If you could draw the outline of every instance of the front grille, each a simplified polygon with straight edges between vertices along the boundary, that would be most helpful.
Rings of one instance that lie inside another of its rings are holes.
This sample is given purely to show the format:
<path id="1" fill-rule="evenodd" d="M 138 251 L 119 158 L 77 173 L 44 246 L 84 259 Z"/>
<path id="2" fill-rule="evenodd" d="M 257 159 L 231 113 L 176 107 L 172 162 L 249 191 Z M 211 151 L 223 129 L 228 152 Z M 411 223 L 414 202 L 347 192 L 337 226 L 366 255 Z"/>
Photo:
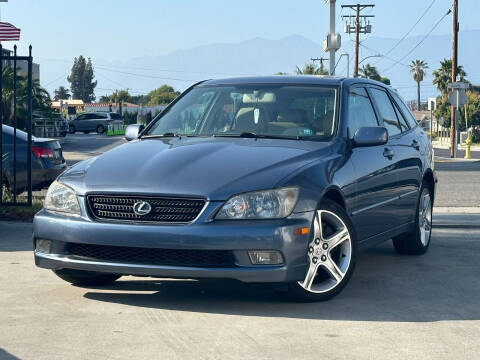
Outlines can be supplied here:
<path id="1" fill-rule="evenodd" d="M 206 200 L 196 199 L 188 199 L 157 197 L 129 196 L 103 195 L 88 195 L 87 198 L 89 210 L 92 216 L 99 220 L 118 221 L 153 222 L 176 223 L 187 223 L 193 221 L 200 213 L 206 204 Z M 147 202 L 151 207 L 151 212 L 145 215 L 139 215 L 134 212 L 134 205 L 139 202 Z"/>
<path id="2" fill-rule="evenodd" d="M 96 261 L 126 263 L 144 265 L 188 266 L 195 267 L 230 267 L 234 266 L 233 254 L 229 251 L 223 250 L 191 250 L 144 248 L 96 245 L 88 244 L 68 243 L 66 249 L 67 255 L 80 257 Z"/>

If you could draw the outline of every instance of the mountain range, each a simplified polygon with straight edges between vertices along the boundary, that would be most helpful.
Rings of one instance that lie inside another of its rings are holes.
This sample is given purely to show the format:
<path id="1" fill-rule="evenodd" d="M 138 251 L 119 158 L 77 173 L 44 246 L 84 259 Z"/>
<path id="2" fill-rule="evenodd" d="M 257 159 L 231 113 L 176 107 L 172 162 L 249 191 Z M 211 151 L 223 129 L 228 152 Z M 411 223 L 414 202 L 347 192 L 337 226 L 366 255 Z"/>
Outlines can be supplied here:
<path id="1" fill-rule="evenodd" d="M 97 96 L 107 93 L 111 93 L 113 89 L 129 88 L 132 94 L 144 93 L 164 83 L 171 85 L 182 91 L 196 81 L 212 78 L 257 75 L 269 75 L 279 72 L 294 73 L 297 66 L 301 67 L 313 57 L 328 57 L 318 42 L 296 34 L 277 40 L 256 38 L 238 43 L 217 43 L 173 52 L 163 55 L 156 55 L 133 57 L 124 61 L 97 61 L 93 59 L 98 86 L 96 92 Z M 406 65 L 415 59 L 424 59 L 429 65 L 426 78 L 422 84 L 422 99 L 437 95 L 436 89 L 432 84 L 432 71 L 438 68 L 441 60 L 451 57 L 451 35 L 417 36 L 404 39 L 393 51 L 389 52 L 399 39 L 377 37 L 372 35 L 362 40 L 360 50 L 360 60 L 371 55 L 388 54 L 388 57 L 366 59 L 361 65 L 369 63 L 377 67 L 381 75 L 390 78 L 393 87 L 399 90 L 406 99 L 414 99 L 416 95 L 416 85 Z M 474 83 L 480 83 L 480 71 L 476 63 L 480 52 L 478 45 L 480 38 L 480 30 L 466 30 L 459 33 L 459 62 L 468 74 L 467 79 Z M 71 65 L 66 62 L 60 65 L 48 63 L 42 64 L 42 79 L 53 79 L 62 65 L 67 73 Z M 350 53 L 350 75 L 353 71 L 353 43 L 346 34 L 342 34 L 342 47 L 337 53 L 337 57 L 343 53 Z M 346 56 L 339 61 L 336 75 L 346 75 Z M 425 40 L 409 55 L 405 56 L 423 40 Z M 50 92 L 59 84 L 51 83 Z M 402 65 L 391 60 L 401 60 Z M 328 60 L 324 64 L 328 69 Z"/>

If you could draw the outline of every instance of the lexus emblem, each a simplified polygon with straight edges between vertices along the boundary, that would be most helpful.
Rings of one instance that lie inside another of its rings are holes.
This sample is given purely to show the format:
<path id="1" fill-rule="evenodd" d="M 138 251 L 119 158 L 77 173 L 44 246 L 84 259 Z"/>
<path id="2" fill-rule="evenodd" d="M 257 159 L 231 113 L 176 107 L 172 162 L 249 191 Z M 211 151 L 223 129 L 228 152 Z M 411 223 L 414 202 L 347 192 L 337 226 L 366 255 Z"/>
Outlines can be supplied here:
<path id="1" fill-rule="evenodd" d="M 140 216 L 144 216 L 150 213 L 152 209 L 151 205 L 148 202 L 144 201 L 138 201 L 140 202 L 136 202 L 133 206 L 133 209 L 134 213 Z"/>

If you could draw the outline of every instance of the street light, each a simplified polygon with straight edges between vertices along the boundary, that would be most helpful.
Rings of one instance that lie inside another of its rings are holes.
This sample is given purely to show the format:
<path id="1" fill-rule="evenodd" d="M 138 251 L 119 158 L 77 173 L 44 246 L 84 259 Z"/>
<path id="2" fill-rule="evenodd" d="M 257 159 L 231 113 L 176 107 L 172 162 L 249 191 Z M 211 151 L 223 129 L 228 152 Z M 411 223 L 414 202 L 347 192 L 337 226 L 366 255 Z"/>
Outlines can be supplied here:
<path id="1" fill-rule="evenodd" d="M 335 71 L 342 57 L 345 56 L 347 57 L 347 77 L 349 77 L 349 73 L 350 59 L 349 53 L 342 53 L 338 59 L 338 60 L 335 66 L 334 71 Z"/>
<path id="2" fill-rule="evenodd" d="M 368 56 L 362 59 L 359 63 L 359 65 L 364 61 L 369 58 L 380 57 L 378 58 L 384 57 L 384 55 L 378 54 L 376 55 L 374 55 Z"/>

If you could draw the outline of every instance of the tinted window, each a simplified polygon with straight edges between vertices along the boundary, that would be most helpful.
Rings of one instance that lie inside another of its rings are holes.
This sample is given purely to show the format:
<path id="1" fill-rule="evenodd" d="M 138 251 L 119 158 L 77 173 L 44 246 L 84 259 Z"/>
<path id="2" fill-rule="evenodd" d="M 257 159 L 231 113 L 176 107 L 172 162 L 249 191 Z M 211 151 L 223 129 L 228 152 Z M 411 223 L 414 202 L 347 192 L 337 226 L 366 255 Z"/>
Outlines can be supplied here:
<path id="1" fill-rule="evenodd" d="M 399 110 L 396 104 L 394 102 L 394 105 L 395 111 L 401 127 L 402 131 L 403 132 L 407 131 L 409 128 L 405 119 Z"/>
<path id="2" fill-rule="evenodd" d="M 405 117 L 410 127 L 411 128 L 415 128 L 413 127 L 417 126 L 417 122 L 404 102 L 397 94 L 393 93 L 393 96 L 398 105 L 399 105 L 400 109 Z"/>
<path id="3" fill-rule="evenodd" d="M 394 136 L 401 133 L 401 129 L 396 115 L 395 110 L 386 92 L 378 89 L 372 88 L 371 91 L 372 95 L 380 113 L 380 115 L 383 121 L 383 126 L 387 129 L 389 136 Z"/>
<path id="4" fill-rule="evenodd" d="M 110 113 L 110 115 L 111 119 L 116 120 L 122 120 L 122 118 L 120 114 L 114 113 Z"/>
<path id="5" fill-rule="evenodd" d="M 378 126 L 378 124 L 375 113 L 368 95 L 364 88 L 353 88 L 349 94 L 348 111 L 348 122 L 349 134 L 352 138 L 359 127 L 367 127 Z"/>
<path id="6" fill-rule="evenodd" d="M 86 115 L 82 114 L 84 115 L 80 115 L 75 119 L 80 121 L 82 120 L 85 120 L 86 119 Z"/>

